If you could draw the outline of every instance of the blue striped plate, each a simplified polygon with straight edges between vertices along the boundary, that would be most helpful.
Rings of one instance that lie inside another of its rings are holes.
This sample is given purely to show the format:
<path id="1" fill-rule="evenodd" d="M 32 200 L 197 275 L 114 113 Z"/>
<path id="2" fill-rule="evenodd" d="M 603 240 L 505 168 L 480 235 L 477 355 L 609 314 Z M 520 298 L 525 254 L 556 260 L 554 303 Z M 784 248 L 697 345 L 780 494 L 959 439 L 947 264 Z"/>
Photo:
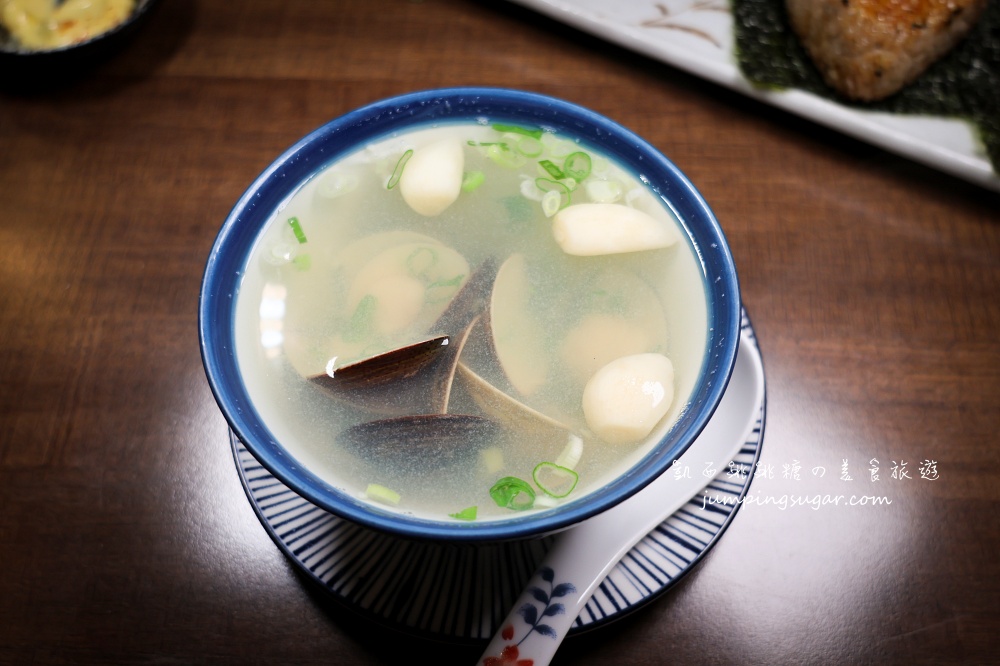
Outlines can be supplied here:
<path id="1" fill-rule="evenodd" d="M 231 445 L 243 486 L 258 518 L 279 547 L 298 567 L 332 595 L 374 621 L 391 624 L 397 629 L 429 637 L 471 641 L 490 640 L 551 544 L 548 538 L 473 546 L 415 541 L 374 531 L 332 515 L 299 496 L 270 474 L 230 431 Z M 695 497 L 638 543 L 604 580 L 573 625 L 573 633 L 591 629 L 639 608 L 661 595 L 695 566 L 721 536 L 734 517 L 750 485 L 762 447 L 767 398 L 762 399 L 757 425 L 737 456 L 707 485 L 714 495 L 725 501 L 703 507 Z M 756 342 L 750 321 L 743 311 L 742 334 Z"/>

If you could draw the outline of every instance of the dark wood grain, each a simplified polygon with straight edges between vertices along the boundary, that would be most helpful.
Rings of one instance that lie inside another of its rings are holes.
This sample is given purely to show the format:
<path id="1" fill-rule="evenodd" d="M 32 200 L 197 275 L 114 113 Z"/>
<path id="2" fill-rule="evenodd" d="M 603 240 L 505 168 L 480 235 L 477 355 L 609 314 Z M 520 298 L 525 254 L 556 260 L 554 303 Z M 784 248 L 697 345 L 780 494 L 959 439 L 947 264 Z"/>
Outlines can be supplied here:
<path id="1" fill-rule="evenodd" d="M 109 60 L 60 85 L 2 89 L 0 105 L 0 664 L 319 664 L 474 663 L 480 646 L 437 644 L 395 634 L 342 608 L 300 575 L 271 542 L 246 501 L 228 448 L 225 424 L 204 378 L 197 340 L 197 302 L 203 265 L 222 221 L 245 187 L 273 158 L 307 132 L 354 106 L 420 88 L 469 84 L 516 87 L 551 94 L 591 107 L 641 134 L 667 154 L 699 186 L 727 233 L 766 364 L 769 415 L 762 463 L 803 466 L 802 481 L 757 479 L 751 489 L 760 494 L 843 492 L 839 466 L 847 459 L 857 491 L 891 497 L 891 506 L 811 509 L 746 505 L 711 554 L 669 594 L 621 621 L 569 640 L 556 660 L 562 664 L 1000 663 L 1000 334 L 1000 197 L 609 45 L 511 4 L 456 0 L 302 1 L 165 0 L 134 40 Z M 921 480 L 918 467 L 936 460 L 939 480 Z M 891 465 L 904 462 L 911 479 L 891 479 Z M 869 481 L 870 459 L 880 460 L 880 481 Z"/>

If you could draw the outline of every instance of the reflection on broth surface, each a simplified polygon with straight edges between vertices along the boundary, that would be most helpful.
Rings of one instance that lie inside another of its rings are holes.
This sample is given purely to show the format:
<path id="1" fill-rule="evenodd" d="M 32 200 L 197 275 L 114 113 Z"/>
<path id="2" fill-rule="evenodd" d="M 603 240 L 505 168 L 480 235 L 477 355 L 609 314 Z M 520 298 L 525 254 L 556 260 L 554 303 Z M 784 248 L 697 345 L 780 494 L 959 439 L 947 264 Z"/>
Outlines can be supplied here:
<path id="1" fill-rule="evenodd" d="M 494 520 L 571 501 L 610 481 L 639 460 L 679 417 L 702 369 L 707 335 L 706 291 L 695 254 L 669 208 L 639 179 L 581 143 L 532 128 L 469 123 L 432 127 L 382 140 L 322 169 L 288 198 L 260 236 L 246 266 L 236 306 L 237 358 L 251 398 L 271 432 L 299 462 L 345 493 L 373 500 L 386 508 L 437 519 Z"/>

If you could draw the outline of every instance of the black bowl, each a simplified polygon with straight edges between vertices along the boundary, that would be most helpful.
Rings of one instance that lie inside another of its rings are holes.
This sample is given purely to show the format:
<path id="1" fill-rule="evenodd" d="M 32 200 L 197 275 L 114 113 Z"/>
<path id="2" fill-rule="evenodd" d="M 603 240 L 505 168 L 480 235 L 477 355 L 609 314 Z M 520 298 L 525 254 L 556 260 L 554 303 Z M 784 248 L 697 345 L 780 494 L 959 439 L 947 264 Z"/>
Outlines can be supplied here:
<path id="1" fill-rule="evenodd" d="M 97 64 L 104 61 L 123 47 L 146 21 L 160 0 L 137 0 L 135 8 L 129 17 L 115 27 L 81 42 L 50 49 L 31 49 L 23 46 L 2 28 L 0 28 L 0 83 L 8 87 L 42 89 L 59 85 L 80 75 Z"/>

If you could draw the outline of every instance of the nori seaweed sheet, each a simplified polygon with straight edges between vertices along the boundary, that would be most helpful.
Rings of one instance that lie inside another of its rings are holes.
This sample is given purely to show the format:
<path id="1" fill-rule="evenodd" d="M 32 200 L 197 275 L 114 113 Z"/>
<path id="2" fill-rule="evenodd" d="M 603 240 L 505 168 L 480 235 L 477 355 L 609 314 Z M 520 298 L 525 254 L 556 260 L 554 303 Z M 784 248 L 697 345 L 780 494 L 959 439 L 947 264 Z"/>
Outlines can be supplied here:
<path id="1" fill-rule="evenodd" d="M 737 60 L 744 76 L 757 86 L 779 89 L 796 88 L 835 100 L 839 103 L 857 108 L 905 114 L 919 114 L 961 118 L 971 122 L 977 128 L 995 172 L 1000 172 L 1000 0 L 990 0 L 981 18 L 963 41 L 944 57 L 935 63 L 915 81 L 891 97 L 874 103 L 862 103 L 846 100 L 825 84 L 789 24 L 783 0 L 730 0 L 734 17 Z"/>

